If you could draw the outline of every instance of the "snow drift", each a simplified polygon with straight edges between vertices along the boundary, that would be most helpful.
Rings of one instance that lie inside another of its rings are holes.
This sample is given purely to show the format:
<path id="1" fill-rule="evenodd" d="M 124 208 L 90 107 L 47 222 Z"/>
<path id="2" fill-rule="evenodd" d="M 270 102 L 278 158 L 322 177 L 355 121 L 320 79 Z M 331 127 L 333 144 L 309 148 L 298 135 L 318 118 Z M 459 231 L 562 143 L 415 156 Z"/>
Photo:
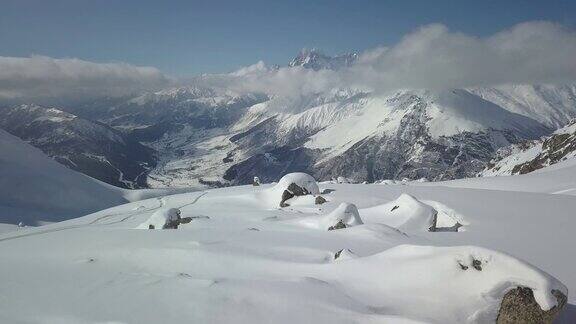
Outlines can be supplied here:
<path id="1" fill-rule="evenodd" d="M 305 173 L 289 173 L 282 177 L 276 185 L 262 193 L 262 199 L 266 200 L 270 205 L 278 206 L 282 200 L 285 191 L 292 191 L 289 189 L 290 185 L 294 184 L 305 191 L 305 194 L 316 195 L 320 193 L 318 185 L 313 177 Z"/>
<path id="2" fill-rule="evenodd" d="M 552 292 L 556 291 L 568 296 L 568 290 L 561 282 L 534 266 L 503 253 L 473 246 L 443 247 L 401 245 L 368 257 L 345 260 L 331 264 L 331 271 L 327 272 L 351 297 L 368 305 L 413 318 L 441 323 L 492 323 L 496 320 L 502 299 L 507 292 L 517 287 L 528 287 L 532 290 L 536 301 L 542 310 L 547 311 L 558 305 L 558 299 Z"/>
<path id="3" fill-rule="evenodd" d="M 363 222 L 355 205 L 350 203 L 341 203 L 339 206 L 327 215 L 302 217 L 291 221 L 291 223 L 297 224 L 306 227 L 325 230 L 336 227 L 340 223 L 346 227 L 350 227 L 363 224 Z"/>
<path id="4" fill-rule="evenodd" d="M 382 223 L 406 231 L 426 231 L 435 226 L 436 222 L 437 212 L 434 208 L 420 201 L 414 197 L 408 194 L 401 194 L 396 200 L 380 205 L 360 210 L 363 219 L 368 222 Z"/>

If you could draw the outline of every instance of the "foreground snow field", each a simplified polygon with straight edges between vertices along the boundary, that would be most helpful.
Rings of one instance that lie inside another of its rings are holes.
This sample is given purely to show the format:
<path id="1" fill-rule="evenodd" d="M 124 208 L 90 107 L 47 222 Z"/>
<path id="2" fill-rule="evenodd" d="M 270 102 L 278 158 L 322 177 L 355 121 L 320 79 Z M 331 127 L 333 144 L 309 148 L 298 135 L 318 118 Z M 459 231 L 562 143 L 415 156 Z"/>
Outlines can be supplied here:
<path id="1" fill-rule="evenodd" d="M 319 190 L 328 203 L 316 205 L 310 196 L 293 197 L 286 208 L 276 208 L 278 201 L 270 202 L 280 191 L 273 185 L 233 187 L 154 198 L 110 208 L 84 217 L 36 228 L 20 229 L 0 235 L 0 323 L 87 323 L 102 322 L 125 323 L 339 323 L 346 322 L 379 323 L 429 322 L 436 323 L 493 322 L 498 314 L 499 304 L 505 292 L 516 286 L 531 287 L 541 308 L 550 309 L 557 303 L 551 291 L 576 291 L 575 261 L 573 257 L 576 199 L 570 195 L 447 187 L 443 184 L 373 185 L 320 183 Z M 182 217 L 192 217 L 192 221 L 174 230 L 139 229 L 156 211 L 179 207 Z M 457 222 L 463 225 L 456 231 L 428 232 L 427 227 L 429 209 L 437 210 L 438 222 L 448 227 Z M 559 322 L 573 323 L 576 318 L 576 298 L 571 293 Z M 347 220 L 349 227 L 331 231 L 323 228 L 336 219 Z M 388 226 L 390 206 L 400 212 L 401 220 L 393 224 L 402 230 Z M 357 220 L 352 203 L 356 206 L 361 220 Z"/>

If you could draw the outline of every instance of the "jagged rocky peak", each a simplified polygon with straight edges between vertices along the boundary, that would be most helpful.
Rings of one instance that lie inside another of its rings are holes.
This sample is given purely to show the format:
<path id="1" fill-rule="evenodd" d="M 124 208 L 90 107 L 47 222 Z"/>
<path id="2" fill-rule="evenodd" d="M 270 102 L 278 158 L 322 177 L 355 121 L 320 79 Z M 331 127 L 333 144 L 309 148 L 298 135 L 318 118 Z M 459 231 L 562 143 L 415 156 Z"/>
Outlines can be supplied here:
<path id="1" fill-rule="evenodd" d="M 337 70 L 352 65 L 358 58 L 358 53 L 347 53 L 336 56 L 330 56 L 323 53 L 317 49 L 303 49 L 289 64 L 290 67 L 294 67 L 299 66 L 316 70 L 322 70 L 326 69 L 333 70 Z"/>

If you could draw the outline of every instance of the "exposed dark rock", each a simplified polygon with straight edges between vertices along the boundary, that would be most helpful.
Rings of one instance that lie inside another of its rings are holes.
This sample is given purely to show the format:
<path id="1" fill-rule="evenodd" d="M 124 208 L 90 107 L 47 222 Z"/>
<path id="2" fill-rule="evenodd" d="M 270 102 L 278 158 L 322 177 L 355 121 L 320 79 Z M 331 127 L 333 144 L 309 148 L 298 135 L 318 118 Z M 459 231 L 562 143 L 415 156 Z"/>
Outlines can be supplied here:
<path id="1" fill-rule="evenodd" d="M 286 207 L 290 205 L 285 202 L 293 197 L 294 197 L 294 193 L 293 195 L 290 191 L 287 190 L 284 190 L 281 198 L 280 207 Z"/>
<path id="2" fill-rule="evenodd" d="M 327 202 L 327 200 L 321 196 L 316 196 L 315 200 L 315 204 L 318 205 L 322 204 Z"/>
<path id="3" fill-rule="evenodd" d="M 216 180 L 215 181 L 207 180 L 200 178 L 198 180 L 200 184 L 206 185 L 211 187 L 220 188 L 225 187 L 228 185 L 220 181 Z"/>
<path id="4" fill-rule="evenodd" d="M 191 222 L 192 221 L 192 217 L 184 217 L 180 219 L 180 224 L 186 224 Z"/>
<path id="5" fill-rule="evenodd" d="M 281 198 L 280 207 L 286 207 L 290 205 L 285 202 L 288 200 L 296 196 L 302 196 L 310 194 L 306 189 L 299 186 L 294 183 L 291 183 L 288 187 L 283 193 Z"/>
<path id="6" fill-rule="evenodd" d="M 302 196 L 310 194 L 306 189 L 299 186 L 294 183 L 292 183 L 288 186 L 287 190 L 291 192 L 294 196 Z"/>
<path id="7" fill-rule="evenodd" d="M 256 138 L 246 143 L 246 149 L 250 151 L 249 154 L 253 154 L 247 159 L 231 166 L 222 177 L 234 185 L 251 184 L 254 176 L 258 176 L 262 183 L 277 181 L 285 174 L 295 172 L 300 172 L 311 173 L 310 167 L 314 164 L 313 158 L 315 154 L 312 150 L 304 147 L 282 146 L 262 151 L 251 152 L 254 146 L 258 147 L 258 143 L 259 139 Z M 264 139 L 271 136 L 264 135 Z M 300 144 L 297 140 L 294 145 Z"/>
<path id="8" fill-rule="evenodd" d="M 496 322 L 498 324 L 510 324 L 523 323 L 527 324 L 531 323 L 538 324 L 552 324 L 554 320 L 566 304 L 567 298 L 564 294 L 554 289 L 552 293 L 556 298 L 558 304 L 548 311 L 542 310 L 536 301 L 534 297 L 532 289 L 525 287 L 518 287 L 506 293 L 502 301 Z"/>
<path id="9" fill-rule="evenodd" d="M 432 232 L 436 232 L 437 230 L 437 213 L 435 210 L 435 213 L 434 213 L 431 226 L 429 227 L 429 231 Z"/>
<path id="10" fill-rule="evenodd" d="M 345 223 L 341 220 L 339 220 L 334 226 L 330 226 L 328 229 L 328 231 L 341 229 L 345 229 L 347 227 Z"/>
<path id="11" fill-rule="evenodd" d="M 148 226 L 148 229 L 155 229 L 155 226 L 151 224 Z"/>
<path id="12" fill-rule="evenodd" d="M 458 262 L 459 265 L 462 270 L 467 270 L 469 267 L 465 265 L 460 262 Z"/>
<path id="13" fill-rule="evenodd" d="M 479 260 L 474 259 L 472 262 L 472 267 L 477 270 L 480 271 L 482 271 L 482 262 Z"/>
<path id="14" fill-rule="evenodd" d="M 458 232 L 460 227 L 464 226 L 458 222 L 456 222 L 453 226 L 449 227 L 436 227 L 434 231 L 435 232 Z"/>
<path id="15" fill-rule="evenodd" d="M 334 256 L 335 261 L 337 259 L 338 259 L 343 251 L 343 249 L 342 249 L 338 251 L 337 251 Z"/>
<path id="16" fill-rule="evenodd" d="M 230 163 L 234 161 L 232 158 L 233 154 L 230 153 L 229 152 L 225 158 L 224 157 L 222 161 L 225 163 Z"/>
<path id="17" fill-rule="evenodd" d="M 180 225 L 182 221 L 181 214 L 180 210 L 176 209 L 175 210 L 176 218 L 174 219 L 173 220 L 171 216 L 170 219 L 167 219 L 166 222 L 162 228 L 165 229 L 177 229 L 179 225 Z M 168 211 L 171 212 L 172 210 Z"/>
<path id="18" fill-rule="evenodd" d="M 399 208 L 399 207 L 400 206 L 397 205 L 393 206 L 394 207 L 390 210 L 393 211 Z"/>
<path id="19" fill-rule="evenodd" d="M 541 140 L 533 141 L 528 141 L 517 144 L 511 147 L 505 147 L 497 152 L 497 156 L 486 168 L 486 170 L 491 169 L 498 172 L 499 168 L 495 166 L 499 161 L 507 157 L 511 154 L 515 154 L 511 148 L 516 148 L 525 151 L 541 144 L 542 149 L 537 156 L 530 160 L 516 165 L 511 169 L 511 174 L 524 174 L 529 173 L 547 166 L 552 165 L 561 161 L 569 154 L 576 151 L 576 133 L 561 133 L 557 134 L 554 134 Z M 576 122 L 575 120 L 572 124 Z"/>

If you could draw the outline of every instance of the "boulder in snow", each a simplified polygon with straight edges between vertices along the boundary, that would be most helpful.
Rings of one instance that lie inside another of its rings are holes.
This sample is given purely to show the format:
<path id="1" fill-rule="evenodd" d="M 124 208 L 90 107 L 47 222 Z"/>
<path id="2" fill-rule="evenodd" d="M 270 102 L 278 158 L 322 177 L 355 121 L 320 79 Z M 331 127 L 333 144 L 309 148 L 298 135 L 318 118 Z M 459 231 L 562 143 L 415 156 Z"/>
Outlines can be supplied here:
<path id="1" fill-rule="evenodd" d="M 272 188 L 272 192 L 281 192 L 280 206 L 285 207 L 289 205 L 285 202 L 293 197 L 300 196 L 308 195 L 310 194 L 315 195 L 319 194 L 319 189 L 315 179 L 311 176 L 305 173 L 290 173 L 281 178 L 278 184 Z"/>
<path id="2" fill-rule="evenodd" d="M 328 230 L 329 231 L 334 230 L 343 229 L 347 227 L 345 223 L 341 220 L 340 220 L 334 225 L 329 227 Z"/>
<path id="3" fill-rule="evenodd" d="M 546 311 L 543 311 L 535 299 L 533 289 L 526 287 L 518 287 L 509 291 L 505 294 L 500 307 L 496 323 L 501 324 L 528 323 L 533 323 L 552 324 L 555 318 L 566 304 L 567 298 L 563 293 L 558 290 L 552 290 L 551 294 L 555 297 L 557 302 L 555 306 Z"/>
<path id="4" fill-rule="evenodd" d="M 343 226 L 348 227 L 364 224 L 360 217 L 357 207 L 351 203 L 341 203 L 336 209 L 329 214 L 324 217 L 324 222 L 328 224 L 332 224 L 335 228 L 334 229 L 342 228 L 341 225 L 345 225 Z M 341 223 L 340 227 L 337 226 Z"/>
<path id="5" fill-rule="evenodd" d="M 327 201 L 324 197 L 320 196 L 316 196 L 315 199 L 315 204 L 318 205 L 322 204 L 327 202 Z"/>
<path id="6" fill-rule="evenodd" d="M 384 204 L 360 210 L 362 218 L 368 222 L 381 223 L 394 227 L 403 231 L 419 231 L 442 232 L 458 232 L 463 225 L 467 224 L 460 215 L 446 206 L 434 201 L 423 202 L 410 195 L 403 193 L 395 200 Z"/>
<path id="7" fill-rule="evenodd" d="M 403 193 L 395 200 L 388 203 L 364 209 L 361 209 L 362 217 L 371 222 L 383 223 L 390 226 L 397 228 L 404 231 L 434 231 L 436 227 L 437 215 L 437 211 L 429 205 L 422 202 L 410 195 Z"/>
<path id="8" fill-rule="evenodd" d="M 138 228 L 149 229 L 177 229 L 181 222 L 181 213 L 179 209 L 175 208 L 161 208 L 152 214 L 148 220 L 140 225 Z"/>

